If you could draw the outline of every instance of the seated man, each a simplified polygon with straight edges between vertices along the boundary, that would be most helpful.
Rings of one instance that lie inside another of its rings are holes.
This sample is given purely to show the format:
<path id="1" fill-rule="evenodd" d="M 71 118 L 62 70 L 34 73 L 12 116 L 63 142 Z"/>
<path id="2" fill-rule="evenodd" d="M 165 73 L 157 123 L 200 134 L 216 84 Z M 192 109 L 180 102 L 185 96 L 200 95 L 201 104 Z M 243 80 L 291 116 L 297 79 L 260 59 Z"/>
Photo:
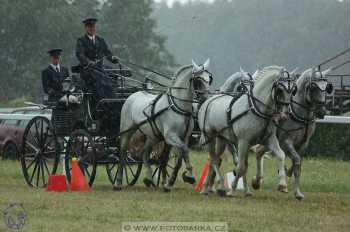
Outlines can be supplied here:
<path id="1" fill-rule="evenodd" d="M 113 98 L 114 96 L 111 84 L 103 70 L 103 58 L 106 58 L 113 63 L 118 63 L 118 58 L 112 54 L 103 38 L 96 35 L 96 29 L 95 25 L 98 19 L 93 18 L 89 18 L 83 21 L 86 34 L 82 37 L 78 38 L 76 48 L 76 56 L 80 63 L 81 68 L 82 66 L 81 75 L 82 79 L 86 82 L 87 87 L 93 92 L 95 96 L 97 101 L 103 98 Z M 90 69 L 86 67 L 95 66 Z M 97 71 L 92 68 L 98 68 Z"/>
<path id="2" fill-rule="evenodd" d="M 94 18 L 88 18 L 83 21 L 85 31 L 85 35 L 79 38 L 78 38 L 76 46 L 76 56 L 79 61 L 81 69 L 81 77 L 85 82 L 86 86 L 93 94 L 94 98 L 92 104 L 96 107 L 101 99 L 114 99 L 115 97 L 113 90 L 111 81 L 103 69 L 103 59 L 105 58 L 114 63 L 118 63 L 118 58 L 112 54 L 103 38 L 96 35 L 96 29 L 95 25 L 98 20 Z M 103 122 L 104 131 L 108 134 L 109 139 L 114 145 L 115 141 L 115 136 L 119 131 L 119 122 L 121 106 L 117 103 L 109 104 L 111 103 L 102 106 L 102 112 L 99 114 L 96 110 L 93 114 Z"/>
<path id="3" fill-rule="evenodd" d="M 63 83 L 66 78 L 69 77 L 69 72 L 67 68 L 60 65 L 60 56 L 63 49 L 52 49 L 48 51 L 50 61 L 50 65 L 42 71 L 42 83 L 44 92 L 48 95 L 48 102 L 60 102 L 69 103 L 68 102 L 76 103 L 77 99 L 73 96 L 69 96 L 69 100 L 63 91 Z"/>

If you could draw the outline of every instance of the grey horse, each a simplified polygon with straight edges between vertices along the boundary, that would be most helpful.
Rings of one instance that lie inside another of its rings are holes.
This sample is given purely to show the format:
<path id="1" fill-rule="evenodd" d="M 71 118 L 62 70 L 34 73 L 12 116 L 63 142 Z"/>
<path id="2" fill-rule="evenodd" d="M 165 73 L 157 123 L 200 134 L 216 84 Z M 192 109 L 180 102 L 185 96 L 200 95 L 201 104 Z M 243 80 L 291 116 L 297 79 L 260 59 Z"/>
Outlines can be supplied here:
<path id="1" fill-rule="evenodd" d="M 300 190 L 299 181 L 301 170 L 301 156 L 305 151 L 315 130 L 315 118 L 323 118 L 326 112 L 325 106 L 326 102 L 326 93 L 331 93 L 333 89 L 332 84 L 328 83 L 325 77 L 332 69 L 328 69 L 322 72 L 316 71 L 314 68 L 304 71 L 297 81 L 297 85 L 298 91 L 296 95 L 292 97 L 290 108 L 290 117 L 286 120 L 279 123 L 279 128 L 277 131 L 277 136 L 280 142 L 281 147 L 292 161 L 292 167 L 287 171 L 287 175 L 291 176 L 293 173 L 295 178 L 294 185 L 294 193 L 296 198 L 300 200 L 304 198 L 303 194 Z M 252 187 L 259 190 L 263 176 L 263 154 L 269 149 L 261 144 L 256 148 L 257 168 L 257 172 L 252 181 Z"/>
<path id="2" fill-rule="evenodd" d="M 201 131 L 201 144 L 208 143 L 209 149 L 209 167 L 208 176 L 212 176 L 215 170 L 219 180 L 219 185 L 216 192 L 221 196 L 226 195 L 224 184 L 224 178 L 219 169 L 220 161 L 220 157 L 228 143 L 234 144 L 238 149 L 238 154 L 239 160 L 237 173 L 237 177 L 232 185 L 232 190 L 229 194 L 231 195 L 236 188 L 238 179 L 242 176 L 246 195 L 251 195 L 245 176 L 247 171 L 248 163 L 247 155 L 249 147 L 255 144 L 259 141 L 268 146 L 276 155 L 279 159 L 279 184 L 283 189 L 286 185 L 284 162 L 285 155 L 279 144 L 275 134 L 275 126 L 272 122 L 275 115 L 279 115 L 283 118 L 287 117 L 289 102 L 292 94 L 295 94 L 296 90 L 295 84 L 283 67 L 277 66 L 269 66 L 258 72 L 254 80 L 254 87 L 237 100 L 233 96 L 225 95 L 220 97 L 214 96 L 205 101 L 201 107 L 198 114 L 198 120 Z M 201 194 L 208 194 L 209 178 L 206 178 Z"/>
<path id="3" fill-rule="evenodd" d="M 142 150 L 143 161 L 146 168 L 146 175 L 144 179 L 145 186 L 154 186 L 150 161 L 150 154 L 154 146 L 160 142 L 164 141 L 166 145 L 162 155 L 169 154 L 171 147 L 174 147 L 179 155 L 179 159 L 183 158 L 186 164 L 187 178 L 194 182 L 195 178 L 193 174 L 193 169 L 189 157 L 189 153 L 187 143 L 193 129 L 193 110 L 192 105 L 194 101 L 194 95 L 197 92 L 203 95 L 208 92 L 211 81 L 211 74 L 207 71 L 209 66 L 209 58 L 204 64 L 200 66 L 193 62 L 189 65 L 180 68 L 175 74 L 175 78 L 173 82 L 173 86 L 168 89 L 166 93 L 161 94 L 157 96 L 144 91 L 136 92 L 129 97 L 124 104 L 121 111 L 121 123 L 120 128 L 121 134 L 120 138 L 121 156 L 121 161 L 126 155 L 131 137 L 141 137 L 144 142 Z M 114 189 L 117 190 L 121 189 L 122 179 L 123 162 L 120 162 L 117 175 L 117 180 Z M 163 177 L 162 183 L 164 190 L 169 191 L 171 186 L 165 182 Z"/>

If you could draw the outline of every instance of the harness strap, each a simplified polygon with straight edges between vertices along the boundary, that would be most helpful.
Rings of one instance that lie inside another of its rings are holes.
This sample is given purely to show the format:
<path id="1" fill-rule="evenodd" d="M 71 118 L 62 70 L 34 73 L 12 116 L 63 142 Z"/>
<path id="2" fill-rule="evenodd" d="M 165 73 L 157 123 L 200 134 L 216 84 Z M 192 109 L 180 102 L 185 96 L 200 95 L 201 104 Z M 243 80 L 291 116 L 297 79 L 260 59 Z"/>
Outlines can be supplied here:
<path id="1" fill-rule="evenodd" d="M 175 97 L 171 96 L 173 95 L 167 94 L 168 97 L 169 107 L 170 108 L 177 113 L 181 115 L 188 116 L 192 116 L 192 112 L 185 111 L 180 108 L 175 102 L 173 98 Z"/>

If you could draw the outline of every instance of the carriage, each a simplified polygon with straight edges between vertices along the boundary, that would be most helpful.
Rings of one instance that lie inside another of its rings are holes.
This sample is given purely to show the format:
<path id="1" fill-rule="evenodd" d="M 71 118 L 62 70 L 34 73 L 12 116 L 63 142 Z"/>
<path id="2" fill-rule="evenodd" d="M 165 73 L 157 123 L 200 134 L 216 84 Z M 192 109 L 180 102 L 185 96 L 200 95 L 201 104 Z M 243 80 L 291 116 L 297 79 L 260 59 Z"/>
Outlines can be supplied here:
<path id="1" fill-rule="evenodd" d="M 48 180 L 48 176 L 62 171 L 70 182 L 71 174 L 71 159 L 76 158 L 80 167 L 86 178 L 89 185 L 93 185 L 97 172 L 97 166 L 105 166 L 108 178 L 113 186 L 116 181 L 116 175 L 120 162 L 123 162 L 123 185 L 131 186 L 136 183 L 141 173 L 143 163 L 139 153 L 138 141 L 133 141 L 135 145 L 130 148 L 126 157 L 122 160 L 119 154 L 118 139 L 119 132 L 117 128 L 113 128 L 112 120 L 120 120 L 109 113 L 111 106 L 120 109 L 128 96 L 137 91 L 147 90 L 147 84 L 131 78 L 132 74 L 130 69 L 120 67 L 116 69 L 108 68 L 103 70 L 111 80 L 116 97 L 112 99 L 104 99 L 94 102 L 93 95 L 84 85 L 77 73 L 63 83 L 67 99 L 72 95 L 79 101 L 72 103 L 68 101 L 64 103 L 44 101 L 44 105 L 39 105 L 43 108 L 52 110 L 51 116 L 37 116 L 31 119 L 24 132 L 21 153 L 21 163 L 23 174 L 28 185 L 34 187 L 46 187 Z M 152 165 L 156 166 L 153 176 L 159 186 L 161 169 L 165 168 L 169 169 L 168 177 L 174 170 L 178 171 L 181 165 L 180 161 L 173 152 L 169 160 L 161 158 L 163 144 L 159 144 L 152 152 Z M 173 184 L 177 176 L 171 180 Z M 135 81 L 138 85 L 130 84 Z M 168 160 L 166 165 L 163 161 Z"/>

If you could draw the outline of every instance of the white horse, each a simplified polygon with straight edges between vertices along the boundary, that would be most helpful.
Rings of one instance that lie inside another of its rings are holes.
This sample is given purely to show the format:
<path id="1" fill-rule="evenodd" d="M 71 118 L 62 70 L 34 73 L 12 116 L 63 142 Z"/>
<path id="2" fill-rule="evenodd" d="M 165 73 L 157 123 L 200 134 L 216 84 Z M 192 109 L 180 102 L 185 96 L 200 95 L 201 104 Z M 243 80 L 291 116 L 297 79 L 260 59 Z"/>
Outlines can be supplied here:
<path id="1" fill-rule="evenodd" d="M 187 143 L 193 129 L 193 111 L 192 104 L 194 101 L 194 96 L 196 92 L 202 94 L 208 92 L 211 81 L 211 74 L 207 70 L 209 66 L 209 59 L 203 65 L 199 66 L 192 61 L 192 65 L 188 65 L 181 68 L 176 72 L 173 86 L 169 88 L 167 92 L 157 96 L 143 91 L 132 94 L 126 101 L 123 106 L 121 112 L 121 123 L 120 127 L 121 135 L 120 139 L 121 153 L 121 160 L 123 161 L 129 146 L 129 141 L 131 137 L 135 138 L 139 137 L 145 141 L 142 150 L 144 164 L 147 170 L 144 182 L 146 186 L 154 186 L 150 161 L 150 153 L 155 145 L 163 140 L 167 146 L 164 153 L 169 153 L 170 147 L 175 147 L 180 159 L 183 158 L 186 164 L 186 169 L 188 173 L 187 179 L 194 181 L 193 169 L 189 159 Z M 119 172 L 117 174 L 117 181 L 114 187 L 117 190 L 121 188 L 122 173 L 122 169 L 123 162 L 120 162 Z M 169 191 L 171 187 L 163 181 L 163 186 L 164 190 Z"/>
<path id="2" fill-rule="evenodd" d="M 277 137 L 279 140 L 282 148 L 291 159 L 293 164 L 287 173 L 290 177 L 294 173 L 294 194 L 296 198 L 300 200 L 304 198 L 304 194 L 300 191 L 299 182 L 301 170 L 301 156 L 305 151 L 315 130 L 316 125 L 315 120 L 317 118 L 323 118 L 326 112 L 325 108 L 326 100 L 326 93 L 330 94 L 333 89 L 332 84 L 329 83 L 325 77 L 332 69 L 328 69 L 322 72 L 316 72 L 314 67 L 303 72 L 297 81 L 297 85 L 298 91 L 296 95 L 292 97 L 290 108 L 290 117 L 286 120 L 279 123 L 279 127 L 277 131 Z M 252 187 L 259 190 L 263 176 L 263 154 L 269 149 L 266 147 L 261 145 L 256 148 L 257 168 L 257 172 L 252 181 Z"/>
<path id="3" fill-rule="evenodd" d="M 245 192 L 246 195 L 251 195 L 245 177 L 248 165 L 248 158 L 247 154 L 250 146 L 255 144 L 259 141 L 267 146 L 275 153 L 279 160 L 279 185 L 281 189 L 286 187 L 284 163 L 285 154 L 281 149 L 275 134 L 275 126 L 273 123 L 273 117 L 278 115 L 285 119 L 287 116 L 291 95 L 296 93 L 296 88 L 295 84 L 283 67 L 275 66 L 269 66 L 258 72 L 254 81 L 254 87 L 250 88 L 248 92 L 237 100 L 230 96 L 226 96 L 215 99 L 210 98 L 204 102 L 199 111 L 198 118 L 200 128 L 202 133 L 201 140 L 202 143 L 209 142 L 209 153 L 210 155 L 208 177 L 215 171 L 219 179 L 219 185 L 217 191 L 218 195 L 226 195 L 224 184 L 224 178 L 219 169 L 220 158 L 225 148 L 227 143 L 235 144 L 238 149 L 239 165 L 238 163 L 237 177 L 232 186 L 233 192 L 236 188 L 238 179 L 243 176 Z M 208 194 L 209 178 L 206 178 L 201 194 Z"/>

